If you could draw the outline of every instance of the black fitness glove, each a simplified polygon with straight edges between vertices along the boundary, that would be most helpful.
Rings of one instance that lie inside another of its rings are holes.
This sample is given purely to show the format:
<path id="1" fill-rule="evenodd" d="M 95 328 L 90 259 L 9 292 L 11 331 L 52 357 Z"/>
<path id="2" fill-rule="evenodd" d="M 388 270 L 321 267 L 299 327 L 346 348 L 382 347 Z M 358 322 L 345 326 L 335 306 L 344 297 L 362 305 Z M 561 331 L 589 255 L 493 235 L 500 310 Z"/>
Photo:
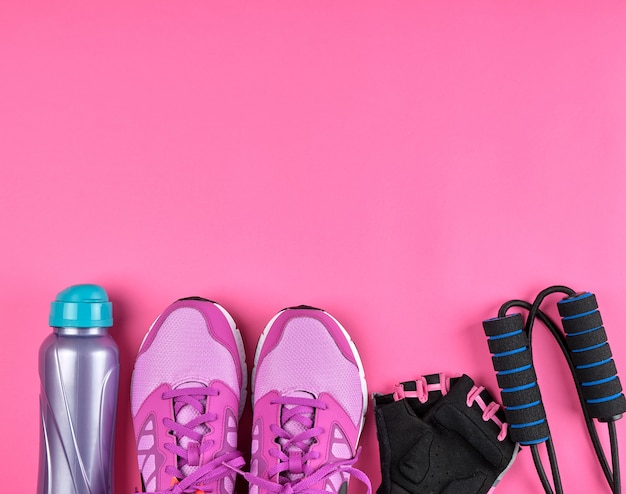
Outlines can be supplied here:
<path id="1" fill-rule="evenodd" d="M 377 494 L 486 494 L 499 480 L 511 464 L 518 451 L 518 445 L 509 439 L 503 414 L 489 393 L 482 387 L 477 387 L 471 378 L 465 375 L 459 378 L 447 378 L 441 374 L 433 374 L 414 381 L 402 383 L 392 395 L 374 395 L 376 423 L 382 470 L 382 482 Z"/>

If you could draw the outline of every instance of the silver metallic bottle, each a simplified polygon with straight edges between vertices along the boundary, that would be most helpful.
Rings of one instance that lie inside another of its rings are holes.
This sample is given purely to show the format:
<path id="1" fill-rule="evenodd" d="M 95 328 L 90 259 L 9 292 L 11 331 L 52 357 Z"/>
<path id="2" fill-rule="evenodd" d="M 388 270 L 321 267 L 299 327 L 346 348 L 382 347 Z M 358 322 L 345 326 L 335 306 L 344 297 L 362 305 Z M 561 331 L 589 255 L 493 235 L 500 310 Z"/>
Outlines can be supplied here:
<path id="1" fill-rule="evenodd" d="M 112 326 L 112 310 L 106 291 L 97 285 L 74 285 L 59 293 L 51 305 L 50 322 L 54 332 L 44 340 L 39 353 L 41 428 L 38 494 L 112 494 L 113 449 L 119 376 L 119 353 L 117 345 L 108 333 L 108 327 Z"/>

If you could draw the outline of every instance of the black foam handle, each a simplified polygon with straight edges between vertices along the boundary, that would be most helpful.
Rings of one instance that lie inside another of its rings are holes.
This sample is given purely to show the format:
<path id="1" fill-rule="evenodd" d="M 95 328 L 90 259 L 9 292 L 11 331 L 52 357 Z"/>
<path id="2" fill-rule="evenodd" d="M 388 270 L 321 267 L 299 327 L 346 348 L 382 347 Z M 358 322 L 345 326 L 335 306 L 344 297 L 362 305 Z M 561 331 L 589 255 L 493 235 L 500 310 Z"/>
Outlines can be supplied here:
<path id="1" fill-rule="evenodd" d="M 558 309 L 561 316 L 569 351 L 575 366 L 576 378 L 580 384 L 586 407 L 592 417 L 604 421 L 619 418 L 626 410 L 626 402 L 609 345 L 595 295 L 588 292 L 583 292 L 565 298 L 558 302 Z"/>
<path id="2" fill-rule="evenodd" d="M 483 322 L 483 327 L 488 340 L 488 344 L 492 357 L 493 366 L 496 371 L 506 418 L 509 425 L 510 436 L 512 440 L 524 445 L 536 444 L 546 441 L 549 437 L 549 429 L 533 363 L 528 337 L 524 329 L 524 322 L 521 314 L 513 314 L 505 317 L 491 319 Z"/>

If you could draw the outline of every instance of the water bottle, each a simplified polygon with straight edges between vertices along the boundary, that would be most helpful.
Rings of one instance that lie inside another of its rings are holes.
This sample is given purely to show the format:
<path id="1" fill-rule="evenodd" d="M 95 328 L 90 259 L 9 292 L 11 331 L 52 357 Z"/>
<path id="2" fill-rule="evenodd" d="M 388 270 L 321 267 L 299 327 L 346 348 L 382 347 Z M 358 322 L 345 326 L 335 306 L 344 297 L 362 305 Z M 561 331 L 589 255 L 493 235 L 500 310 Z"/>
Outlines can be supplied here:
<path id="1" fill-rule="evenodd" d="M 108 328 L 112 326 L 112 308 L 105 290 L 97 285 L 84 284 L 71 286 L 59 293 L 51 306 L 49 322 L 54 331 L 44 340 L 39 353 L 41 431 L 38 494 L 112 494 L 113 447 L 119 376 L 119 353 L 117 345 L 108 333 Z"/>

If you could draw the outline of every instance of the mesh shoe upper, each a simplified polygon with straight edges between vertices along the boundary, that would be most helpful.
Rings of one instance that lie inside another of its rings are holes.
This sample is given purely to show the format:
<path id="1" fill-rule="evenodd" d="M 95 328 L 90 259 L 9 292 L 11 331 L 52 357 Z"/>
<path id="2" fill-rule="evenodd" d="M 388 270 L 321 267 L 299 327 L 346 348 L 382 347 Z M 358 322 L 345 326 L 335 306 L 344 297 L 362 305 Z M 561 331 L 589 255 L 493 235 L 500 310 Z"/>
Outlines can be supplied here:
<path id="1" fill-rule="evenodd" d="M 240 336 L 230 316 L 225 310 L 213 302 L 197 299 L 182 299 L 169 306 L 154 323 L 141 346 L 135 365 L 131 387 L 131 408 L 137 444 L 138 461 L 145 492 L 217 492 L 228 494 L 234 492 L 234 474 L 223 463 L 238 467 L 242 465 L 241 455 L 236 451 L 238 421 L 245 396 L 245 367 Z"/>
<path id="2" fill-rule="evenodd" d="M 315 491 L 344 492 L 349 476 L 356 476 L 368 484 L 367 477 L 353 467 L 365 411 L 366 393 L 362 367 L 356 350 L 345 331 L 334 318 L 320 310 L 307 307 L 287 309 L 278 314 L 267 326 L 258 344 L 253 375 L 254 407 L 251 469 L 248 478 L 251 482 L 250 493 L 267 492 L 310 492 Z"/>

